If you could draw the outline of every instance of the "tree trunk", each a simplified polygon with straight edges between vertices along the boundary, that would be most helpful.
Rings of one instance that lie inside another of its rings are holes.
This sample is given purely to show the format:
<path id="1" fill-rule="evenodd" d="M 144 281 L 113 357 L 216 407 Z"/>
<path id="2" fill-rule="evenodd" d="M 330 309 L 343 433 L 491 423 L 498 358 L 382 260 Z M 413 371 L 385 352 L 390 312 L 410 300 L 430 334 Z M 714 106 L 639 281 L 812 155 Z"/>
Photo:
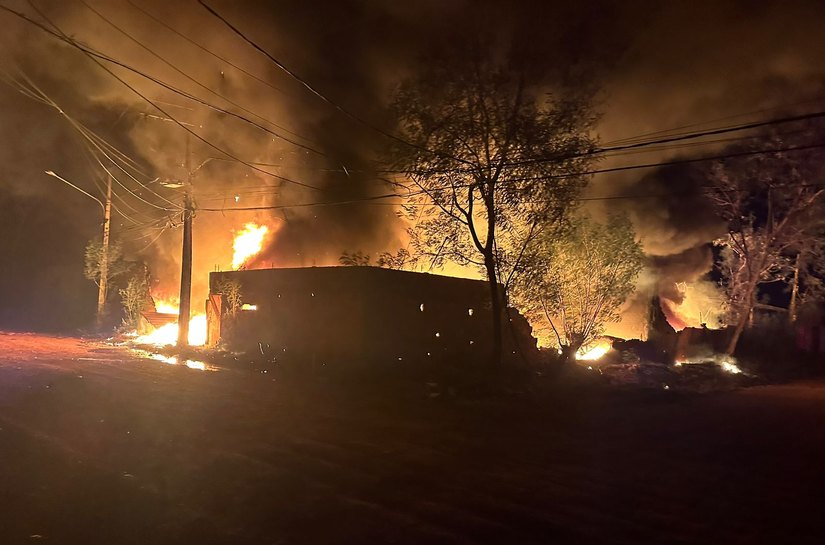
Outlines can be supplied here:
<path id="1" fill-rule="evenodd" d="M 581 346 L 561 345 L 561 361 L 563 365 L 567 366 L 575 363 L 576 359 L 576 355 L 580 347 Z"/>
<path id="2" fill-rule="evenodd" d="M 797 303 L 799 287 L 799 274 L 801 263 L 801 253 L 798 253 L 795 260 L 794 273 L 792 283 L 792 290 L 788 313 L 789 322 L 792 324 L 797 320 Z"/>
<path id="3" fill-rule="evenodd" d="M 491 362 L 494 366 L 500 364 L 502 359 L 502 302 L 494 262 L 492 256 L 485 256 L 485 266 L 489 285 L 491 293 L 491 305 L 493 325 L 493 342 L 491 354 Z"/>
<path id="4" fill-rule="evenodd" d="M 754 296 L 756 289 L 756 285 L 754 284 L 749 288 L 748 293 L 745 299 L 746 303 L 746 307 L 742 309 L 736 327 L 726 350 L 726 354 L 730 356 L 734 355 L 738 342 L 753 310 L 754 304 Z"/>

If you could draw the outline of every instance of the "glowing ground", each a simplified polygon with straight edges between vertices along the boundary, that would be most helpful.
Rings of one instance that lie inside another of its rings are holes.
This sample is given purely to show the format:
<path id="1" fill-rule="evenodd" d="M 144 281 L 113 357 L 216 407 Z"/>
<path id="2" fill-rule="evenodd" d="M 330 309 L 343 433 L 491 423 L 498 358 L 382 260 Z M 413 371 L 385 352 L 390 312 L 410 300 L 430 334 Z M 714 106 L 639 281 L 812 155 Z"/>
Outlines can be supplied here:
<path id="1" fill-rule="evenodd" d="M 575 391 L 538 399 L 518 398 L 488 402 L 429 399 L 422 391 L 343 386 L 235 370 L 206 371 L 139 357 L 125 350 L 67 338 L 0 334 L 0 543 L 200 544 L 526 543 L 822 543 L 822 492 L 825 488 L 825 425 L 825 382 L 763 387 L 709 396 L 646 395 Z"/>

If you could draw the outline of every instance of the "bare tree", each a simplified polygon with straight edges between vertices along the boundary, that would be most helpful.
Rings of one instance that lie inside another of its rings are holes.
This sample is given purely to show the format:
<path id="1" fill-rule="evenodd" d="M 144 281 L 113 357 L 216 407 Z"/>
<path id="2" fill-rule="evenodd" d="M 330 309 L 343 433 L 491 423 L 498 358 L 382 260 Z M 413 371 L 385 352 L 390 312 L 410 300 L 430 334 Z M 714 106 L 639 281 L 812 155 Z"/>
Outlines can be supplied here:
<path id="1" fill-rule="evenodd" d="M 524 263 L 524 271 L 515 289 L 517 300 L 537 331 L 550 330 L 562 352 L 564 361 L 572 361 L 580 347 L 586 346 L 603 333 L 605 324 L 619 320 L 619 309 L 635 288 L 635 281 L 643 267 L 644 255 L 641 245 L 636 239 L 632 224 L 626 216 L 613 215 L 604 223 L 598 223 L 586 216 L 574 218 L 563 236 L 543 234 L 529 244 Z"/>
<path id="2" fill-rule="evenodd" d="M 596 119 L 588 93 L 558 88 L 553 95 L 543 81 L 489 61 L 476 60 L 462 64 L 445 62 L 433 64 L 428 72 L 401 85 L 393 104 L 403 142 L 393 146 L 392 167 L 406 174 L 412 183 L 406 210 L 411 223 L 412 250 L 434 268 L 448 261 L 479 267 L 489 283 L 493 324 L 493 362 L 501 361 L 503 297 L 499 284 L 510 277 L 529 238 L 561 219 L 587 181 L 581 173 L 589 166 L 595 142 L 590 132 Z"/>
<path id="3" fill-rule="evenodd" d="M 772 133 L 743 148 L 747 150 L 768 150 L 768 153 L 754 153 L 716 164 L 711 173 L 710 197 L 720 215 L 728 223 L 728 232 L 718 243 L 723 246 L 722 271 L 730 302 L 731 317 L 734 328 L 726 352 L 733 355 L 758 298 L 760 285 L 768 282 L 785 281 L 791 276 L 796 258 L 805 249 L 813 248 L 823 225 L 822 209 L 825 186 L 822 170 L 825 165 L 825 156 L 820 149 L 786 149 L 796 147 L 805 148 L 804 144 L 817 132 L 815 127 L 807 126 L 795 132 L 783 135 Z"/>

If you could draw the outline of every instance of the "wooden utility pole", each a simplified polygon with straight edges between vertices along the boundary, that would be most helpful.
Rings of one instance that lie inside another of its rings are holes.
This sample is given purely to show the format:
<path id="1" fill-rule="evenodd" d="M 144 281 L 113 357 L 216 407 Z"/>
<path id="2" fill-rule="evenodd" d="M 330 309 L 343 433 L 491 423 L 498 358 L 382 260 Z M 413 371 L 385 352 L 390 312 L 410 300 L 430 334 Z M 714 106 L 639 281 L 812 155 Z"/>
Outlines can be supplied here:
<path id="1" fill-rule="evenodd" d="M 108 286 L 109 264 L 109 246 L 111 215 L 112 195 L 112 179 L 110 175 L 107 180 L 107 189 L 104 213 L 103 233 L 100 262 L 100 275 L 96 318 L 96 322 L 98 329 L 102 329 L 106 311 L 105 306 Z"/>
<path id="2" fill-rule="evenodd" d="M 178 332 L 177 347 L 188 346 L 189 325 L 191 308 L 192 253 L 192 225 L 193 211 L 192 188 L 192 177 L 190 153 L 190 139 L 187 133 L 185 166 L 187 173 L 187 178 L 185 182 L 185 200 L 183 214 L 183 234 L 181 268 L 181 276 L 179 304 Z"/>

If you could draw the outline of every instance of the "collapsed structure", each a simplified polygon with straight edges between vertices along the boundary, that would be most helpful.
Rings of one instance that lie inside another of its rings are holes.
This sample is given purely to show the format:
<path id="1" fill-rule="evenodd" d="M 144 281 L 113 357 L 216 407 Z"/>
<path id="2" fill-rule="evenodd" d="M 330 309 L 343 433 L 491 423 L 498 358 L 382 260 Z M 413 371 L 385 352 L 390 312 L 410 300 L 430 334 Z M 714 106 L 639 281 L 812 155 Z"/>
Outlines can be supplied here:
<path id="1" fill-rule="evenodd" d="M 483 281 L 365 266 L 242 270 L 210 273 L 210 294 L 207 303 L 208 345 L 213 346 L 221 342 L 234 349 L 259 352 L 283 361 L 309 361 L 317 363 L 388 361 L 435 361 L 444 359 L 481 360 L 490 357 L 492 322 L 489 285 Z M 521 357 L 537 349 L 528 322 L 512 308 L 504 325 L 504 352 L 506 356 Z"/>

